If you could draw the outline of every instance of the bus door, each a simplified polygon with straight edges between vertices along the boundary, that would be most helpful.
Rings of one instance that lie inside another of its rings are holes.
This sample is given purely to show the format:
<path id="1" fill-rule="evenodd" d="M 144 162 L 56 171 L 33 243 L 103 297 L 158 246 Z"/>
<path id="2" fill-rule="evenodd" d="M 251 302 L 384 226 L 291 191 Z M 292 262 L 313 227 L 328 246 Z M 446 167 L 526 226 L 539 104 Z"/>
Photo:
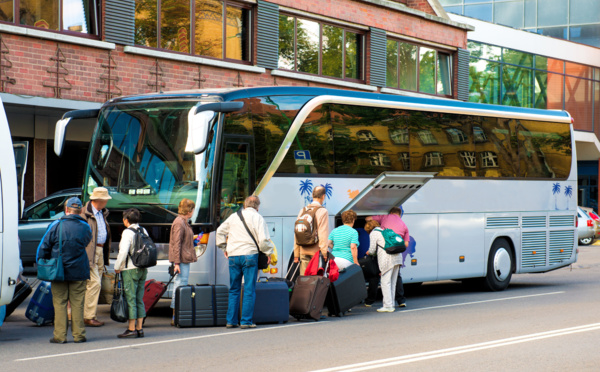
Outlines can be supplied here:
<path id="1" fill-rule="evenodd" d="M 391 207 L 401 207 L 403 203 L 420 190 L 430 180 L 434 177 L 436 173 L 420 172 L 384 172 L 375 179 L 344 207 L 340 210 L 336 217 L 336 226 L 341 225 L 341 213 L 350 209 L 357 213 L 358 217 L 355 227 L 359 232 L 359 241 L 368 244 L 369 240 L 361 235 L 366 233 L 362 229 L 365 223 L 364 219 L 369 216 L 378 215 L 387 215 Z M 429 280 L 437 275 L 437 249 L 438 245 L 437 222 L 437 215 L 433 214 L 404 214 L 402 218 L 409 230 L 410 240 L 407 244 L 407 250 L 402 254 L 403 260 L 402 277 L 405 282 L 421 282 L 426 276 Z M 359 252 L 366 252 L 368 248 L 359 246 Z"/>
<path id="2" fill-rule="evenodd" d="M 14 141 L 13 144 L 13 148 L 15 159 L 17 175 L 17 180 L 19 211 L 19 218 L 21 217 L 23 210 L 24 205 L 23 196 L 23 190 L 24 178 L 26 170 L 27 159 L 28 155 L 28 141 Z"/>

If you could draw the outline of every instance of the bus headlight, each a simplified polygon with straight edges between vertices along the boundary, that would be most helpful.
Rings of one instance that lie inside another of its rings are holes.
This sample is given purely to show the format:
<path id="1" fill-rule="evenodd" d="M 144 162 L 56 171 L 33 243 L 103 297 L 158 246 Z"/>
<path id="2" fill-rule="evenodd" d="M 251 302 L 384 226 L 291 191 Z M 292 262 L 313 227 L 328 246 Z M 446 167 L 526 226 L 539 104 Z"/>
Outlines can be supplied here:
<path id="1" fill-rule="evenodd" d="M 195 247 L 196 256 L 199 258 L 200 257 L 205 253 L 207 248 L 207 244 L 200 244 L 196 246 Z"/>

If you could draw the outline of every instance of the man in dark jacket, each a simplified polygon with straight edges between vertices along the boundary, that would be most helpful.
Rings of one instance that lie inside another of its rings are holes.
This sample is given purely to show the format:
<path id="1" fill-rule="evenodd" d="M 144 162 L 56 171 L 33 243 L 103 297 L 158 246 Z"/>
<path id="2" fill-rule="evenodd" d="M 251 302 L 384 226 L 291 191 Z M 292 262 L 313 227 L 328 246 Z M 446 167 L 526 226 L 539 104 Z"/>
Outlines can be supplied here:
<path id="1" fill-rule="evenodd" d="M 92 232 L 90 226 L 80 215 L 82 207 L 82 203 L 78 197 L 71 197 L 65 204 L 65 216 L 51 224 L 45 234 L 38 248 L 38 258 L 47 258 L 57 257 L 62 249 L 62 259 L 64 270 L 64 281 L 53 281 L 51 288 L 55 315 L 53 336 L 50 340 L 51 343 L 66 343 L 67 333 L 67 305 L 70 301 L 72 314 L 72 332 L 75 343 L 86 342 L 86 336 L 83 312 L 87 281 L 90 277 L 90 268 L 86 251 L 86 247 L 92 238 Z"/>

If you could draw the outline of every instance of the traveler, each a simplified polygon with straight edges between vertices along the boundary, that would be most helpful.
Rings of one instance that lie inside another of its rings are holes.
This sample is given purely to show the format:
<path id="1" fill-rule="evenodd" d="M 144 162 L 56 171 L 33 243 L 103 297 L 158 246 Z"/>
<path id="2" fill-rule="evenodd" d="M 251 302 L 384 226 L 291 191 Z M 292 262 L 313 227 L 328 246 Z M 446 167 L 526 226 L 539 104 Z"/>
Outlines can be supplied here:
<path id="1" fill-rule="evenodd" d="M 92 239 L 86 248 L 90 269 L 90 277 L 87 284 L 84 313 L 84 320 L 86 325 L 94 327 L 104 326 L 104 322 L 97 321 L 97 308 L 101 287 L 101 279 L 106 265 L 109 265 L 109 256 L 111 241 L 111 234 L 109 225 L 106 220 L 110 212 L 106 208 L 108 200 L 112 199 L 105 187 L 97 187 L 93 191 L 89 201 L 83 209 L 82 216 L 89 225 L 92 231 Z"/>
<path id="2" fill-rule="evenodd" d="M 374 220 L 369 220 L 365 226 L 365 230 L 370 233 L 370 246 L 367 254 L 373 255 L 377 255 L 377 261 L 381 274 L 381 288 L 383 296 L 383 306 L 376 311 L 381 312 L 395 312 L 394 304 L 395 292 L 395 288 L 397 284 L 398 274 L 402 260 L 402 254 L 388 254 L 383 248 L 385 245 L 385 240 L 382 234 L 382 230 L 378 222 Z"/>
<path id="3" fill-rule="evenodd" d="M 341 216 L 343 225 L 336 228 L 330 233 L 328 245 L 333 248 L 332 253 L 335 258 L 334 260 L 340 270 L 342 270 L 353 264 L 358 264 L 358 260 L 357 256 L 358 252 L 359 236 L 357 231 L 353 227 L 355 221 L 357 217 L 356 213 L 352 210 L 344 211 Z"/>
<path id="4" fill-rule="evenodd" d="M 92 231 L 90 227 L 81 216 L 82 202 L 78 197 L 71 197 L 65 204 L 65 216 L 51 224 L 43 237 L 38 250 L 38 258 L 50 259 L 57 256 L 60 249 L 62 253 L 62 263 L 64 270 L 64 281 L 52 281 L 51 288 L 54 311 L 54 333 L 49 342 L 59 344 L 67 343 L 68 313 L 67 307 L 69 302 L 71 306 L 72 333 L 75 343 L 87 342 L 84 318 L 84 303 L 86 296 L 86 283 L 90 278 L 90 266 L 86 252 L 86 248 L 92 239 Z"/>
<path id="5" fill-rule="evenodd" d="M 123 333 L 118 335 L 119 338 L 123 338 L 144 337 L 144 332 L 142 328 L 143 321 L 146 316 L 145 308 L 143 300 L 144 292 L 144 287 L 147 275 L 147 268 L 139 268 L 134 265 L 131 256 L 131 252 L 136 246 L 137 233 L 131 229 L 137 230 L 139 228 L 140 216 L 140 211 L 134 208 L 130 208 L 123 212 L 123 223 L 125 227 L 119 245 L 119 251 L 117 259 L 114 266 L 116 274 L 122 273 L 124 291 L 129 313 L 128 320 L 128 329 Z M 148 234 L 146 230 L 142 228 L 145 234 Z"/>
<path id="6" fill-rule="evenodd" d="M 295 228 L 294 263 L 300 262 L 300 275 L 304 275 L 307 266 L 314 254 L 320 251 L 324 257 L 328 257 L 328 246 L 329 224 L 328 211 L 323 206 L 326 196 L 326 189 L 322 186 L 318 186 L 313 189 L 313 201 L 299 212 Z M 298 240 L 299 231 L 308 227 L 298 224 L 302 218 L 309 226 L 308 230 L 314 237 L 309 240 Z"/>
<path id="7" fill-rule="evenodd" d="M 232 328 L 237 327 L 239 318 L 242 276 L 244 281 L 244 290 L 242 303 L 240 328 L 244 329 L 256 327 L 253 320 L 255 301 L 255 290 L 258 273 L 258 249 L 267 255 L 270 264 L 270 256 L 274 249 L 266 222 L 258 212 L 260 201 L 257 196 L 249 196 L 244 203 L 244 209 L 232 215 L 217 229 L 216 244 L 218 248 L 222 249 L 229 262 L 229 272 L 230 280 L 229 297 L 226 328 Z"/>
<path id="8" fill-rule="evenodd" d="M 175 324 L 175 295 L 177 287 L 189 284 L 188 283 L 190 268 L 190 264 L 197 261 L 194 245 L 193 231 L 188 221 L 192 217 L 195 207 L 195 203 L 188 199 L 182 199 L 179 204 L 178 209 L 178 215 L 175 219 L 171 227 L 169 248 L 169 261 L 174 264 L 174 270 L 173 274 L 178 276 L 174 280 L 171 307 L 173 310 L 173 317 L 171 323 L 173 327 Z"/>
<path id="9" fill-rule="evenodd" d="M 367 216 L 366 221 L 374 220 L 378 222 L 383 229 L 390 229 L 403 238 L 407 247 L 410 241 L 409 231 L 406 225 L 401 218 L 402 214 L 401 208 L 397 207 L 392 207 L 390 210 L 388 215 L 380 215 L 368 217 Z M 399 276 L 397 280 L 395 298 L 399 307 L 406 307 L 406 299 L 404 295 L 404 289 L 400 270 L 398 273 Z"/>

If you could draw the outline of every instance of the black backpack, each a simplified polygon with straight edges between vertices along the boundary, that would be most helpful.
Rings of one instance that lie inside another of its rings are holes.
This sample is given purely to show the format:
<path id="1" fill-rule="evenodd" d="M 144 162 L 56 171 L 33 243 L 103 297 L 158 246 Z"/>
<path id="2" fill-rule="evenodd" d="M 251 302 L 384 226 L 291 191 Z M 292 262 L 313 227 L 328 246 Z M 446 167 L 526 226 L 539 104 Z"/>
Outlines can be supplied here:
<path id="1" fill-rule="evenodd" d="M 147 268 L 156 266 L 157 262 L 157 248 L 152 240 L 144 231 L 140 226 L 139 229 L 127 228 L 135 233 L 135 236 L 132 248 L 128 254 L 128 258 L 130 257 L 134 266 L 141 268 Z"/>

